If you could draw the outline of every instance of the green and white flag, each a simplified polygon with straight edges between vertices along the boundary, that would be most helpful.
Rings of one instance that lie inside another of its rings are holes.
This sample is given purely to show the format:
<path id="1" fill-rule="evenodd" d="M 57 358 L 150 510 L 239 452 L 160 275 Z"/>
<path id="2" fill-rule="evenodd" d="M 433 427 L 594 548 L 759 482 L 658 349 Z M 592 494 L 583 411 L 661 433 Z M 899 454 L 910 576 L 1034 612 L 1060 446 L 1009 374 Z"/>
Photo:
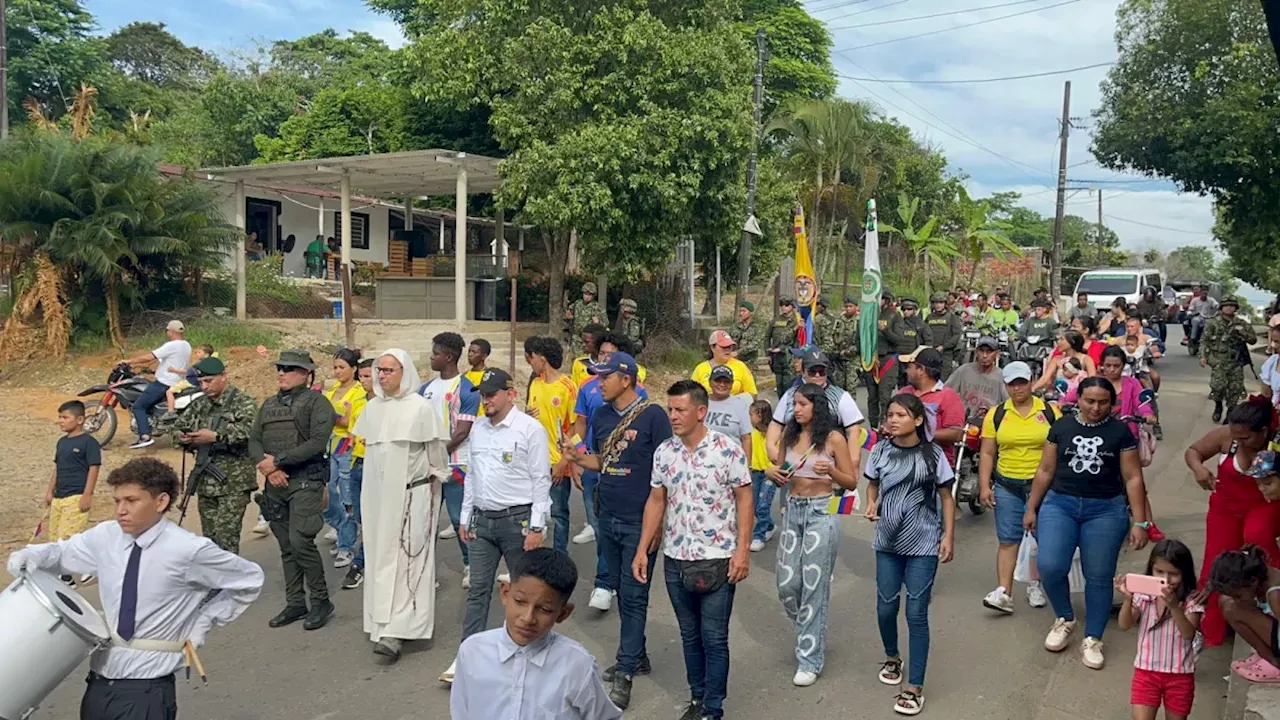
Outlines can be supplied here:
<path id="1" fill-rule="evenodd" d="M 883 286 L 878 253 L 878 220 L 875 199 L 867 201 L 867 216 L 865 237 L 864 266 L 860 312 L 859 334 L 861 353 L 861 361 L 864 371 L 871 371 L 876 362 L 879 326 L 880 298 Z"/>

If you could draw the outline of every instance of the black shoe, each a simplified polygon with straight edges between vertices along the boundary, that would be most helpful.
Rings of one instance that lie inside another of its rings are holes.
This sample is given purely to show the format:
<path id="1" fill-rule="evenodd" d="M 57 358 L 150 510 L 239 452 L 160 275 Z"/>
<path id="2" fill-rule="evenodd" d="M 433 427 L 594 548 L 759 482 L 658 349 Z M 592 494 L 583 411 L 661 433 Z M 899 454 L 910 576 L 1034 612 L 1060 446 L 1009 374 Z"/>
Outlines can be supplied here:
<path id="1" fill-rule="evenodd" d="M 678 720 L 700 720 L 702 717 L 703 704 L 701 700 L 691 700 Z"/>
<path id="2" fill-rule="evenodd" d="M 318 603 L 314 603 L 310 611 L 307 615 L 303 626 L 305 630 L 316 630 L 324 627 L 335 613 L 335 607 L 330 601 L 326 600 Z"/>
<path id="3" fill-rule="evenodd" d="M 613 679 L 608 695 L 611 702 L 621 710 L 626 710 L 630 703 L 633 680 L 632 676 L 621 674 L 616 674 Z"/>
<path id="4" fill-rule="evenodd" d="M 646 654 L 639 662 L 636 670 L 634 671 L 633 676 L 649 675 L 652 671 L 649 657 Z M 601 674 L 602 681 L 606 683 L 611 683 L 616 675 L 617 666 L 616 664 L 605 669 Z"/>
<path id="5" fill-rule="evenodd" d="M 1212 421 L 1219 424 L 1222 420 L 1223 414 L 1223 403 L 1216 400 L 1212 417 Z"/>
<path id="6" fill-rule="evenodd" d="M 74 576 L 70 575 L 62 575 L 58 577 L 62 582 L 72 588 L 76 588 L 77 584 Z"/>
<path id="7" fill-rule="evenodd" d="M 359 588 L 362 584 L 364 580 L 364 576 L 363 569 L 352 566 L 347 573 L 341 585 L 341 589 L 347 590 Z"/>
<path id="8" fill-rule="evenodd" d="M 1163 431 L 1161 425 L 1157 423 L 1153 425 L 1153 435 L 1157 441 L 1163 441 Z"/>
<path id="9" fill-rule="evenodd" d="M 308 614 L 308 609 L 304 606 L 289 606 L 276 616 L 269 621 L 270 628 L 278 628 L 286 626 L 305 618 Z"/>

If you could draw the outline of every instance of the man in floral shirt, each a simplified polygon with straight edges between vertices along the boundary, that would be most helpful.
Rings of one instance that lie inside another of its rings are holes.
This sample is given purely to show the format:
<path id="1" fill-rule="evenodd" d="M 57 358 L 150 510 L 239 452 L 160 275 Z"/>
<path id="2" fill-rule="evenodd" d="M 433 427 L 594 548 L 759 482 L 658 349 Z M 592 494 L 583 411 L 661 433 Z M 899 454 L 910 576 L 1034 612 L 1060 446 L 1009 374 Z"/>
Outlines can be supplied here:
<path id="1" fill-rule="evenodd" d="M 728 631 L 736 584 L 748 577 L 749 549 L 754 518 L 750 473 L 746 456 L 738 440 L 707 429 L 704 423 L 709 401 L 706 390 L 697 382 L 684 379 L 669 388 L 668 413 L 674 435 L 655 449 L 650 494 L 645 508 L 640 548 L 649 548 L 662 532 L 665 582 L 680 627 L 691 698 L 683 717 L 722 718 L 729 671 Z M 644 552 L 637 552 L 631 568 L 638 582 L 648 582 L 650 559 Z"/>

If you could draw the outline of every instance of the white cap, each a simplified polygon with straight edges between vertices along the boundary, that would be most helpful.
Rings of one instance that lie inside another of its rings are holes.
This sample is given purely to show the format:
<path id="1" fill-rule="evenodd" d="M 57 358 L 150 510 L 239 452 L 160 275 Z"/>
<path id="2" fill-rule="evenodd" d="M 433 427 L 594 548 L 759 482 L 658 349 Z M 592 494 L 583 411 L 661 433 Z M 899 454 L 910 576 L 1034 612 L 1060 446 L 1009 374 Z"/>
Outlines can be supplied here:
<path id="1" fill-rule="evenodd" d="M 183 322 L 175 319 L 168 322 L 165 330 L 172 332 L 185 332 L 185 327 Z"/>
<path id="2" fill-rule="evenodd" d="M 1016 361 L 1010 363 L 1003 368 L 1002 373 L 1003 379 L 1006 384 L 1012 383 L 1017 380 L 1032 381 L 1032 373 L 1031 369 L 1027 363 L 1020 361 Z"/>

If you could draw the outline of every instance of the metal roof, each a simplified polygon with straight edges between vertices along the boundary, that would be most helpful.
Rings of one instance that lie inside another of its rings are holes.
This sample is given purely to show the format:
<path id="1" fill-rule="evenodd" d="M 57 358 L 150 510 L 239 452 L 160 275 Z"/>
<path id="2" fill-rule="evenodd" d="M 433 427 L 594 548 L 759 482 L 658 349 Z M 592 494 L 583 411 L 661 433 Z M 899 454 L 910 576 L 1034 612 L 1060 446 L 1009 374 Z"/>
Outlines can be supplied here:
<path id="1" fill-rule="evenodd" d="M 440 149 L 292 161 L 275 163 L 201 169 L 197 172 L 213 179 L 284 185 L 334 191 L 338 190 L 343 173 L 350 175 L 351 193 L 380 198 L 390 198 L 451 195 L 456 192 L 457 163 L 462 162 L 468 170 L 468 193 L 487 193 L 496 190 L 501 184 L 496 158 Z"/>

